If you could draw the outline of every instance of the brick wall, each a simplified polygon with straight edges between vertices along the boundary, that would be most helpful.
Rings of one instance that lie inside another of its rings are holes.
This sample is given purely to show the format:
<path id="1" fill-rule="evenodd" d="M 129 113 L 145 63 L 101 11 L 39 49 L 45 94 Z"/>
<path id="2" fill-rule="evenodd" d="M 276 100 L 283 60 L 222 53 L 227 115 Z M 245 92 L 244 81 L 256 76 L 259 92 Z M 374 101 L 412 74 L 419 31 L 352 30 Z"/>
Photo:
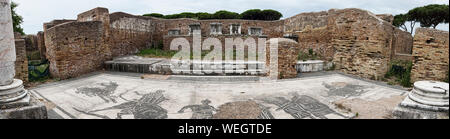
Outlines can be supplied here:
<path id="1" fill-rule="evenodd" d="M 298 31 L 303 31 L 307 26 L 311 26 L 313 28 L 317 28 L 324 27 L 328 25 L 328 12 L 326 11 L 321 11 L 323 12 L 318 12 L 302 13 L 292 17 L 285 19 L 284 24 L 284 32 L 287 33 L 294 33 Z"/>
<path id="2" fill-rule="evenodd" d="M 397 28 L 394 31 L 394 39 L 393 46 L 395 51 L 392 52 L 395 52 L 397 54 L 412 54 L 413 40 L 413 39 L 412 35 L 408 32 L 403 31 Z"/>
<path id="3" fill-rule="evenodd" d="M 26 49 L 25 40 L 23 39 L 15 39 L 15 49 L 16 53 L 15 70 L 16 73 L 15 76 L 16 79 L 20 79 L 23 81 L 27 82 L 28 80 L 28 62 L 26 54 Z"/>
<path id="4" fill-rule="evenodd" d="M 168 50 L 169 46 L 167 42 L 171 40 L 165 40 L 173 38 L 168 36 L 169 30 L 180 30 L 180 35 L 185 36 L 189 35 L 189 25 L 194 24 L 200 24 L 202 37 L 219 37 L 228 35 L 229 36 L 248 36 L 248 29 L 254 27 L 258 28 L 262 28 L 262 32 L 264 37 L 271 38 L 277 38 L 283 36 L 283 21 L 265 21 L 243 20 L 238 20 L 234 19 L 226 20 L 206 20 L 184 19 L 155 19 L 155 31 L 154 40 L 163 40 L 164 44 L 164 50 Z M 221 23 L 222 29 L 222 35 L 211 35 L 210 31 L 212 23 Z M 230 35 L 230 26 L 233 24 L 238 24 L 241 26 L 241 30 L 240 35 Z"/>
<path id="5" fill-rule="evenodd" d="M 394 26 L 387 22 L 366 11 L 358 9 L 346 9 L 342 10 L 329 10 L 329 26 L 331 33 L 331 42 L 336 51 L 333 60 L 334 63 L 339 70 L 345 73 L 351 74 L 370 79 L 381 79 L 388 70 L 388 65 L 390 61 L 390 57 L 392 48 L 392 42 Z"/>
<path id="6" fill-rule="evenodd" d="M 413 82 L 423 80 L 432 80 L 441 81 L 447 78 L 449 70 L 449 32 L 426 28 L 417 28 L 414 38 L 413 53 L 414 60 L 411 74 L 411 78 Z"/>
<path id="7" fill-rule="evenodd" d="M 40 55 L 42 60 L 46 59 L 46 51 L 45 44 L 44 33 L 45 32 L 41 31 L 37 33 L 37 46 L 40 53 Z"/>
<path id="8" fill-rule="evenodd" d="M 320 60 L 331 61 L 333 60 L 334 53 L 335 51 L 331 43 L 331 36 L 329 30 L 327 26 L 315 28 L 312 28 L 312 26 L 308 26 L 302 31 L 297 32 L 294 34 L 297 34 L 298 38 L 298 42 L 300 46 L 300 51 L 305 52 L 303 53 L 308 53 L 309 49 L 313 49 L 312 50 L 323 58 L 323 59 Z"/>
<path id="9" fill-rule="evenodd" d="M 132 54 L 136 53 L 143 49 L 158 45 L 158 44 L 154 43 L 153 39 L 154 25 L 152 19 L 140 16 L 136 16 L 124 13 L 114 13 L 110 15 L 111 22 L 110 27 L 109 44 L 112 52 L 112 56 L 114 57 Z"/>
<path id="10" fill-rule="evenodd" d="M 266 65 L 268 68 L 268 76 L 272 78 L 284 79 L 289 78 L 293 78 L 297 77 L 297 71 L 295 67 L 297 63 L 297 60 L 299 51 L 299 47 L 298 43 L 290 39 L 278 38 L 275 38 L 268 40 L 266 44 Z M 276 50 L 276 48 L 271 47 L 271 43 L 275 43 L 277 42 L 278 44 L 278 58 L 277 56 L 278 62 L 278 69 L 275 69 L 276 67 L 271 66 L 271 61 L 274 61 L 273 56 L 271 58 L 271 51 Z M 278 75 L 276 78 L 277 73 L 274 71 L 278 71 Z"/>
<path id="11" fill-rule="evenodd" d="M 52 76 L 61 79 L 65 79 L 78 76 L 87 73 L 98 70 L 102 68 L 103 62 L 111 58 L 111 53 L 109 48 L 104 39 L 103 23 L 99 21 L 91 21 L 89 22 L 73 22 L 57 25 L 47 30 L 45 34 L 45 41 L 47 57 L 50 62 L 50 71 Z"/>

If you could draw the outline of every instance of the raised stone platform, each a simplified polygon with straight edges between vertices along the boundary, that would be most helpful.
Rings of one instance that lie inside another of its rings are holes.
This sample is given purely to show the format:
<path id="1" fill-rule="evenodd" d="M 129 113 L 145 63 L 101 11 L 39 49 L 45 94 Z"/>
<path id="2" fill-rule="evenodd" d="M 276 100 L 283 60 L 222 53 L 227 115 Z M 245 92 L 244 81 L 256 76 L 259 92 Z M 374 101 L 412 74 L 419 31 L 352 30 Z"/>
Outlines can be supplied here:
<path id="1" fill-rule="evenodd" d="M 261 69 L 248 70 L 251 66 L 260 68 L 258 67 L 264 66 L 264 62 L 254 61 L 236 62 L 228 61 L 224 61 L 219 68 L 219 64 L 212 62 L 205 62 L 201 63 L 198 61 L 177 61 L 177 63 L 188 63 L 191 69 L 203 69 L 201 70 L 183 70 L 173 71 L 173 65 L 170 59 L 162 58 L 148 58 L 137 56 L 123 56 L 110 61 L 105 62 L 106 70 L 110 71 L 121 72 L 141 73 L 152 74 L 179 75 L 215 75 L 219 76 L 230 75 L 244 75 L 259 76 L 266 75 L 267 72 Z M 310 60 L 306 61 L 298 61 L 295 67 L 296 67 L 297 72 L 317 72 L 322 71 L 331 67 L 331 63 L 327 63 L 323 61 L 319 60 Z M 245 69 L 238 73 L 234 71 L 238 67 Z"/>
<path id="2" fill-rule="evenodd" d="M 257 76 L 260 75 L 265 75 L 266 73 L 264 70 L 255 68 L 249 70 L 249 67 L 262 67 L 265 63 L 257 61 L 236 62 L 230 61 L 225 61 L 221 63 L 208 62 L 194 61 L 171 61 L 170 59 L 156 58 L 146 58 L 138 56 L 126 56 L 124 57 L 117 58 L 113 60 L 105 62 L 106 68 L 109 71 L 127 72 L 140 73 L 157 74 L 176 75 L 253 75 Z M 176 69 L 172 63 L 183 64 L 189 65 L 190 70 L 172 70 Z M 235 71 L 237 68 L 245 70 L 238 72 Z"/>
<path id="3" fill-rule="evenodd" d="M 29 100 L 28 105 L 24 106 L 17 107 L 8 109 L 1 109 L 0 107 L 0 119 L 48 119 L 47 110 L 44 104 L 40 101 L 33 97 L 32 96 L 32 95 L 27 93 L 26 97 L 23 99 L 27 99 Z"/>
<path id="4" fill-rule="evenodd" d="M 331 67 L 333 65 L 329 65 L 332 63 L 327 63 L 321 60 L 308 60 L 306 61 L 298 61 L 296 65 L 296 68 L 299 73 L 316 72 L 322 71 Z"/>
<path id="5" fill-rule="evenodd" d="M 448 117 L 449 109 L 449 84 L 447 83 L 432 81 L 419 81 L 414 84 L 414 88 L 409 94 L 407 98 L 395 109 L 394 114 L 397 118 L 406 119 L 436 119 L 442 117 Z"/>

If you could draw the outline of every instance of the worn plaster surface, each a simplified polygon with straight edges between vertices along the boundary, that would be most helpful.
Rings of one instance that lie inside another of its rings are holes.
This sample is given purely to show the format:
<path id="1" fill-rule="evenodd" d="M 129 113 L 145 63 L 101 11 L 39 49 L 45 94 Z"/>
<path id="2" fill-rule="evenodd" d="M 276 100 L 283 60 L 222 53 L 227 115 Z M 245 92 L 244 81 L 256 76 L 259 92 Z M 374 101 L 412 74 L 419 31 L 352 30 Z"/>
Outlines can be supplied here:
<path id="1" fill-rule="evenodd" d="M 261 77 L 257 80 L 253 77 L 246 77 L 234 78 L 233 76 L 216 79 L 219 77 L 197 77 L 193 78 L 176 76 L 149 75 L 126 73 L 105 72 L 93 74 L 88 76 L 39 86 L 30 91 L 45 101 L 49 111 L 49 118 L 86 119 L 170 119 L 208 119 L 212 118 L 225 119 L 237 118 L 242 119 L 325 119 L 370 118 L 389 118 L 390 109 L 398 105 L 407 94 L 405 90 L 398 89 L 335 73 L 317 74 L 294 79 L 273 81 Z M 359 106 L 370 107 L 370 112 Z M 379 113 L 374 116 L 367 116 L 372 115 L 371 110 Z M 215 78 L 210 80 L 205 78 Z"/>

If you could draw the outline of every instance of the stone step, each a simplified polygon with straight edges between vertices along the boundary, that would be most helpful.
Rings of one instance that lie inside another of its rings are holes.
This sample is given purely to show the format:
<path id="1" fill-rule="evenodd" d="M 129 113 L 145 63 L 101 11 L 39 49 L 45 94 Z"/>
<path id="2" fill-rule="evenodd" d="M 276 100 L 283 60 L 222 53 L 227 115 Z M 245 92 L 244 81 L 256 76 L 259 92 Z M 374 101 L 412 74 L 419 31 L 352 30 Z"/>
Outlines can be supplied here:
<path id="1" fill-rule="evenodd" d="M 227 82 L 246 81 L 260 81 L 261 77 L 257 76 L 189 76 L 177 75 L 173 75 L 168 78 L 168 80 L 176 80 L 195 81 L 209 81 L 216 82 L 214 81 L 221 82 Z"/>

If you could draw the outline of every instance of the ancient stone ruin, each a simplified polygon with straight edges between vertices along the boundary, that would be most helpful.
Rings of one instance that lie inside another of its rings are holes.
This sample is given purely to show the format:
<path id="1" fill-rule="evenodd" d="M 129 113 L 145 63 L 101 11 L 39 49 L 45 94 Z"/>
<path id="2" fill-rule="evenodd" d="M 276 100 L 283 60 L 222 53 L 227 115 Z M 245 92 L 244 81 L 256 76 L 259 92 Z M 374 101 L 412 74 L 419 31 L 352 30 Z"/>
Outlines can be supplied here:
<path id="1" fill-rule="evenodd" d="M 193 30 L 200 30 L 203 40 L 208 37 L 216 37 L 224 43 L 226 38 L 261 38 L 290 38 L 299 43 L 295 46 L 301 51 L 313 49 L 316 54 L 321 55 L 321 60 L 325 61 L 325 65 L 334 64 L 337 69 L 345 73 L 352 74 L 371 79 L 380 79 L 388 70 L 388 63 L 394 59 L 412 59 L 412 42 L 412 36 L 408 33 L 400 30 L 392 25 L 393 16 L 387 15 L 377 15 L 361 9 L 332 9 L 328 11 L 308 13 L 303 13 L 283 20 L 273 21 L 239 20 L 206 20 L 184 19 L 164 19 L 131 15 L 123 12 L 111 13 L 105 8 L 96 8 L 89 11 L 79 14 L 76 20 L 56 20 L 44 24 L 43 36 L 45 44 L 42 44 L 42 33 L 38 33 L 37 41 L 38 47 L 43 54 L 50 62 L 50 70 L 53 77 L 64 79 L 75 77 L 90 72 L 101 69 L 106 61 L 112 58 L 136 53 L 140 50 L 147 48 L 158 48 L 169 50 L 170 42 L 175 38 L 185 38 L 191 42 Z"/>
<path id="2" fill-rule="evenodd" d="M 448 116 L 449 110 L 449 84 L 447 83 L 432 81 L 417 81 L 414 85 L 413 89 L 408 95 L 402 103 L 397 107 L 393 113 L 396 118 L 405 119 L 442 119 L 442 117 Z"/>
<path id="3" fill-rule="evenodd" d="M 416 34 L 414 38 L 413 53 L 413 63 L 411 79 L 414 81 L 426 80 L 430 80 L 441 81 L 448 77 L 449 67 L 449 32 L 432 29 L 423 28 L 419 28 L 416 30 Z"/>
<path id="4" fill-rule="evenodd" d="M 47 114 L 46 107 L 39 101 L 30 95 L 28 91 L 24 88 L 23 81 L 19 79 L 14 79 L 16 74 L 15 69 L 19 69 L 19 70 L 24 68 L 22 63 L 26 63 L 26 58 L 20 57 L 16 57 L 16 48 L 17 50 L 17 54 L 24 56 L 25 48 L 25 40 L 15 40 L 13 29 L 11 14 L 10 4 L 9 0 L 0 0 L 0 32 L 2 32 L 0 35 L 0 94 L 0 119 L 17 119 L 15 118 L 24 119 L 43 119 L 47 118 Z M 19 72 L 19 77 L 25 76 Z"/>

